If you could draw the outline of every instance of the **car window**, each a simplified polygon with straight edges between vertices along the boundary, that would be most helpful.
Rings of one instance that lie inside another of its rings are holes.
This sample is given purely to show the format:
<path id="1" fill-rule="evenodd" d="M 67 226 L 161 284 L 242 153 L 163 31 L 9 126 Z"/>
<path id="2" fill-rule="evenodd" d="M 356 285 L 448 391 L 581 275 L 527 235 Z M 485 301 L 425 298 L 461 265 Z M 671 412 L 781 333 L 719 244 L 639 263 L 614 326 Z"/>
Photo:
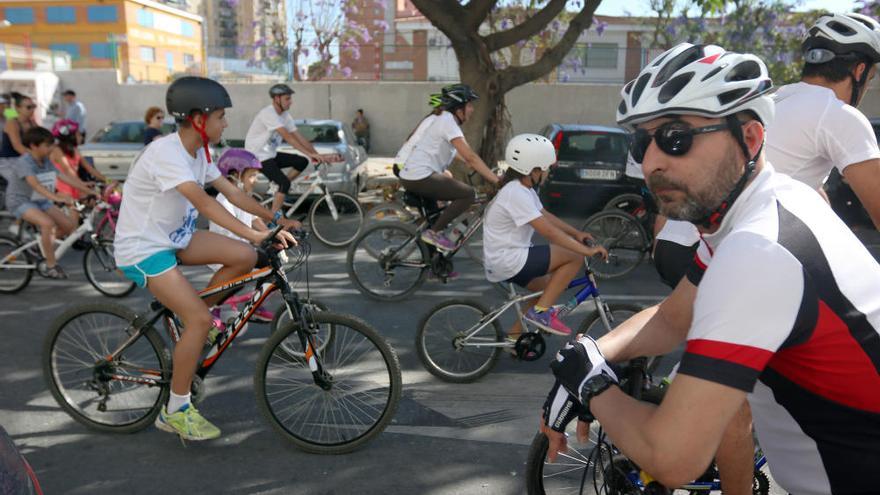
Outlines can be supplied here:
<path id="1" fill-rule="evenodd" d="M 297 129 L 307 140 L 313 143 L 339 143 L 340 142 L 339 128 L 334 125 L 322 125 L 298 124 Z"/>
<path id="2" fill-rule="evenodd" d="M 122 122 L 120 123 L 112 123 L 98 132 L 92 142 L 101 143 L 143 143 L 143 137 L 145 124 L 141 122 Z"/>
<path id="3" fill-rule="evenodd" d="M 563 135 L 560 143 L 558 160 L 565 161 L 610 162 L 625 164 L 627 156 L 627 139 L 625 134 L 598 132 L 579 132 L 563 131 Z"/>

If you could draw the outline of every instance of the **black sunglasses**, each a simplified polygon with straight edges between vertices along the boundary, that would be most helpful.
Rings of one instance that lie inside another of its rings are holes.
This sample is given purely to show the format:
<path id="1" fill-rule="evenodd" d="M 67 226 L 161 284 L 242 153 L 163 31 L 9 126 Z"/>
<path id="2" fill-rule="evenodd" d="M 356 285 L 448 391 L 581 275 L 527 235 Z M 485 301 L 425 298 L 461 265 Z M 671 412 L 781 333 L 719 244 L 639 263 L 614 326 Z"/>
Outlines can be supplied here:
<path id="1" fill-rule="evenodd" d="M 687 123 L 680 121 L 672 121 L 659 126 L 652 134 L 644 129 L 638 129 L 631 135 L 630 152 L 635 162 L 641 164 L 652 139 L 656 142 L 659 149 L 668 155 L 675 156 L 682 156 L 688 153 L 693 143 L 694 136 L 697 135 L 729 129 L 729 125 L 725 123 L 695 128 L 691 128 Z"/>

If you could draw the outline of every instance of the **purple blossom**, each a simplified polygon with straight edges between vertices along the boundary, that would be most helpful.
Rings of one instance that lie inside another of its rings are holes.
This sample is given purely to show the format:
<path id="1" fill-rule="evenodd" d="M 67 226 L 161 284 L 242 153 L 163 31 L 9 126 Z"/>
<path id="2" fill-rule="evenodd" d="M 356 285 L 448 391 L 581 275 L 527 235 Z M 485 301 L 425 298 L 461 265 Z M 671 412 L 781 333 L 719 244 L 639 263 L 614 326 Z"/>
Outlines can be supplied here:
<path id="1" fill-rule="evenodd" d="M 608 23 L 601 20 L 597 22 L 596 27 L 596 31 L 599 36 L 602 36 L 604 32 L 608 25 Z"/>
<path id="2" fill-rule="evenodd" d="M 305 47 L 307 48 L 303 48 L 302 51 L 303 56 L 308 57 L 310 53 L 310 52 L 309 48 Z"/>
<path id="3" fill-rule="evenodd" d="M 500 24 L 501 29 L 508 29 L 511 24 L 511 21 L 508 19 L 503 19 Z"/>
<path id="4" fill-rule="evenodd" d="M 374 20 L 373 23 L 379 30 L 384 31 L 388 30 L 389 27 L 387 22 L 383 20 Z"/>
<path id="5" fill-rule="evenodd" d="M 352 69 L 349 67 L 343 67 L 341 71 L 342 71 L 343 76 L 346 78 L 350 78 L 352 74 Z"/>

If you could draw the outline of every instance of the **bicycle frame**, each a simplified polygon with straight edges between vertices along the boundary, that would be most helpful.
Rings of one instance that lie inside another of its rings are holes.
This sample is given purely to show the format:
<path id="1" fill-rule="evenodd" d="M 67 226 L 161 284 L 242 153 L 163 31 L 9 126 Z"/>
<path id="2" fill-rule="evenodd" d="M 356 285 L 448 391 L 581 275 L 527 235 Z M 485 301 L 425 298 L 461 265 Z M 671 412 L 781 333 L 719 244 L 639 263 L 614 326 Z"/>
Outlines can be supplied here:
<path id="1" fill-rule="evenodd" d="M 509 291 L 511 297 L 503 305 L 487 314 L 476 324 L 465 332 L 465 336 L 462 340 L 462 346 L 481 347 L 509 347 L 509 343 L 503 342 L 471 343 L 467 341 L 497 319 L 510 307 L 516 306 L 518 317 L 524 328 L 529 328 L 525 321 L 520 303 L 539 297 L 543 294 L 543 291 L 518 296 L 513 285 L 511 283 Z M 604 324 L 610 328 L 611 323 L 604 309 L 604 304 L 596 286 L 594 276 L 591 272 L 587 271 L 585 276 L 574 280 L 568 284 L 568 289 L 581 287 L 575 297 L 578 306 L 591 297 Z"/>
<path id="2" fill-rule="evenodd" d="M 296 292 L 291 289 L 284 268 L 280 265 L 259 269 L 243 276 L 200 291 L 199 296 L 203 299 L 210 296 L 240 288 L 256 280 L 257 288 L 250 299 L 227 326 L 226 330 L 220 333 L 197 368 L 195 375 L 203 380 L 242 330 L 256 310 L 274 291 L 280 290 L 292 320 L 297 321 L 304 321 L 303 307 Z M 171 340 L 176 344 L 181 339 L 181 332 L 170 310 L 157 301 L 153 301 L 150 306 L 152 313 L 137 316 L 129 328 L 135 330 L 129 338 L 110 354 L 105 357 L 107 363 L 113 362 L 122 353 L 145 334 L 148 329 L 161 319 L 165 319 Z M 317 384 L 323 388 L 329 388 L 331 384 L 318 356 L 313 350 L 318 348 L 315 339 L 316 331 L 306 324 L 300 328 L 299 336 L 310 369 Z M 163 370 L 153 370 L 137 369 L 146 376 L 136 377 L 131 375 L 109 374 L 108 378 L 155 386 L 163 385 L 169 381 L 161 378 Z"/>
<path id="3" fill-rule="evenodd" d="M 319 194 L 325 197 L 329 207 L 331 215 L 334 221 L 338 219 L 338 212 L 330 194 L 330 190 L 324 186 L 324 177 L 327 171 L 316 164 L 317 171 L 315 178 L 308 188 L 285 212 L 285 217 L 289 217 L 293 215 L 312 193 L 319 190 Z M 273 183 L 268 192 L 270 197 L 260 203 L 265 206 L 272 202 L 272 196 L 277 190 L 277 186 Z M 307 177 L 300 175 L 291 184 L 295 184 L 302 181 Z"/>
<path id="4" fill-rule="evenodd" d="M 56 259 L 61 259 L 71 246 L 86 233 L 94 232 L 93 221 L 99 212 L 111 208 L 105 203 L 98 203 L 89 215 L 84 218 L 82 224 L 62 241 L 55 239 L 55 243 L 57 246 L 54 251 Z M 13 251 L 0 261 L 0 265 L 5 269 L 31 270 L 38 268 L 36 263 L 20 265 L 16 265 L 2 266 L 8 261 L 15 258 L 20 254 L 35 245 L 39 246 L 41 253 L 45 256 L 40 242 L 40 238 L 38 237 L 28 242 L 23 244 Z"/>
<path id="5" fill-rule="evenodd" d="M 482 225 L 483 221 L 482 215 L 479 215 L 476 220 L 470 225 L 468 229 L 457 242 L 456 246 L 453 250 L 444 252 L 444 257 L 451 258 L 460 250 Z M 429 223 L 429 219 L 421 214 L 417 224 L 417 231 L 420 233 L 426 229 Z M 400 246 L 394 251 L 388 254 L 393 255 L 407 248 L 410 244 L 419 240 L 419 235 L 409 239 Z M 412 263 L 405 261 L 400 261 L 394 265 L 416 268 L 425 268 L 430 266 L 424 263 Z M 483 207 L 483 202 L 478 205 Z"/>

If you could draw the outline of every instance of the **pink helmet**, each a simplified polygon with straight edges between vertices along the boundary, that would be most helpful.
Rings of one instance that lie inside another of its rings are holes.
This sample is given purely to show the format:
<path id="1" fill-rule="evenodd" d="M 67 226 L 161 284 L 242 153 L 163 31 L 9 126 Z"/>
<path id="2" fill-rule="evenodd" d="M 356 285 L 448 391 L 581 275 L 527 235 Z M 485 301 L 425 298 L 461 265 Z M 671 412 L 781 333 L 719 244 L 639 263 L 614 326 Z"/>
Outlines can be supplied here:
<path id="1" fill-rule="evenodd" d="M 240 174 L 247 169 L 262 169 L 262 165 L 256 156 L 250 152 L 244 149 L 232 148 L 224 152 L 217 163 L 217 166 L 224 178 L 234 171 Z"/>
<path id="2" fill-rule="evenodd" d="M 53 126 L 52 131 L 53 136 L 57 138 L 64 136 L 71 136 L 75 135 L 78 131 L 79 126 L 77 122 L 69 119 L 61 119 L 56 122 Z"/>

